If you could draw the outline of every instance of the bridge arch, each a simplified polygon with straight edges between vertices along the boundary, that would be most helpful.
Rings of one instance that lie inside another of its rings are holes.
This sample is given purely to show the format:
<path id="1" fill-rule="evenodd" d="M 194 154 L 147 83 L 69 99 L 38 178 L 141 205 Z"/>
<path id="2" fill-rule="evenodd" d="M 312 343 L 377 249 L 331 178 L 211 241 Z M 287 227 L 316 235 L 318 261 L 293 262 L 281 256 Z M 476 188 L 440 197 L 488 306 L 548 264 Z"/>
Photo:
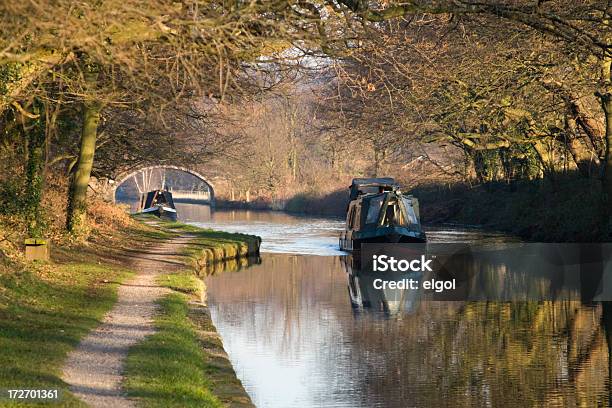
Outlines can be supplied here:
<path id="1" fill-rule="evenodd" d="M 194 170 L 185 167 L 173 165 L 151 165 L 147 166 L 144 166 L 133 169 L 119 175 L 112 184 L 110 194 L 112 202 L 115 203 L 116 197 L 116 192 L 118 188 L 132 177 L 139 173 L 159 169 L 167 169 L 181 171 L 192 175 L 202 181 L 208 187 L 210 196 L 209 200 L 211 205 L 214 205 L 215 195 L 215 189 L 213 184 L 205 176 Z"/>

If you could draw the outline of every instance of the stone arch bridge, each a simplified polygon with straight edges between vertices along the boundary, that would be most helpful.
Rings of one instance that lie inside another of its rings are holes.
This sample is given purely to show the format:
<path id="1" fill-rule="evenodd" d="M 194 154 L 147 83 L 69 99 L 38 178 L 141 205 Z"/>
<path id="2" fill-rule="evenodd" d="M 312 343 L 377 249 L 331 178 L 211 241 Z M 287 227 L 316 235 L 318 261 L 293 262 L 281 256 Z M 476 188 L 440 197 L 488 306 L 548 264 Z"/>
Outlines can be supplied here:
<path id="1" fill-rule="evenodd" d="M 173 196 L 176 201 L 189 201 L 209 204 L 214 207 L 215 197 L 215 189 L 209 178 L 204 176 L 196 171 L 182 166 L 170 165 L 151 165 L 138 167 L 122 173 L 118 176 L 113 181 L 109 181 L 110 184 L 108 192 L 108 200 L 115 203 L 117 189 L 123 184 L 131 178 L 136 176 L 140 173 L 145 174 L 150 174 L 155 170 L 175 170 L 190 174 L 203 182 L 208 187 L 208 191 L 192 191 L 172 189 Z M 139 189 L 141 188 L 138 184 L 137 178 L 135 181 Z"/>

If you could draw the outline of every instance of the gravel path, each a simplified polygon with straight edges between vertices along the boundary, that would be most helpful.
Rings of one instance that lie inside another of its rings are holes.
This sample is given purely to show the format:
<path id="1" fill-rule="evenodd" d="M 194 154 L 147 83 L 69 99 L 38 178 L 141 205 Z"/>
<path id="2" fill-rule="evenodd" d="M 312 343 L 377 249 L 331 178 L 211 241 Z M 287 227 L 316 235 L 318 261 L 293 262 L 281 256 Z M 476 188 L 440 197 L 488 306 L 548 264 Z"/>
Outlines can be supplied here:
<path id="1" fill-rule="evenodd" d="M 134 402 L 127 398 L 122 388 L 124 362 L 129 349 L 154 332 L 153 319 L 157 310 L 156 301 L 170 291 L 157 285 L 156 278 L 161 274 L 180 267 L 181 263 L 174 256 L 180 247 L 189 241 L 190 237 L 182 236 L 160 245 L 153 251 L 145 251 L 132 254 L 137 275 L 118 288 L 118 300 L 113 308 L 104 318 L 102 324 L 87 335 L 69 355 L 65 365 L 62 377 L 64 381 L 70 385 L 70 390 L 82 401 L 93 407 L 134 407 Z"/>

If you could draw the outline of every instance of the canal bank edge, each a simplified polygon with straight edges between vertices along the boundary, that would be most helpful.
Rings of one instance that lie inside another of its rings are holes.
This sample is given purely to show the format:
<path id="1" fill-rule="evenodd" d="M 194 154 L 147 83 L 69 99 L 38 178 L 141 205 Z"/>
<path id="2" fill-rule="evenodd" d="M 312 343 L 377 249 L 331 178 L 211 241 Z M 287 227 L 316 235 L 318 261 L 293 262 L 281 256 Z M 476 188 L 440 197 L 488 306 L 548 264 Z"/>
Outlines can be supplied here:
<path id="1" fill-rule="evenodd" d="M 135 218 L 166 233 L 188 235 L 191 239 L 181 253 L 185 259 L 185 265 L 191 268 L 159 276 L 157 283 L 175 291 L 159 300 L 160 314 L 154 322 L 158 332 L 128 352 L 125 384 L 128 395 L 137 398 L 146 406 L 199 406 L 243 408 L 251 408 L 255 406 L 237 377 L 210 316 L 206 301 L 206 289 L 201 277 L 225 267 L 234 270 L 233 265 L 249 264 L 245 260 L 259 255 L 261 238 L 253 235 L 215 231 L 181 223 L 140 216 Z M 197 372 L 205 372 L 203 384 L 197 384 Z M 159 349 L 170 350 L 175 349 L 174 353 L 160 353 Z M 176 358 L 180 354 L 188 359 Z M 191 391 L 182 394 L 180 390 Z M 193 359 L 194 354 L 200 358 Z"/>
<path id="2" fill-rule="evenodd" d="M 129 397 L 135 398 L 139 406 L 154 407 L 208 407 L 255 408 L 237 376 L 227 355 L 206 306 L 197 302 L 190 302 L 187 295 L 180 293 L 172 293 L 159 300 L 160 314 L 155 318 L 156 333 L 131 349 L 126 362 L 124 387 Z"/>
<path id="3" fill-rule="evenodd" d="M 185 246 L 181 254 L 186 258 L 186 264 L 194 269 L 199 276 L 206 276 L 219 264 L 230 261 L 241 260 L 260 256 L 261 237 L 247 234 L 233 233 L 201 228 L 196 226 L 174 221 L 162 220 L 154 216 L 138 215 L 133 218 L 147 224 L 152 225 L 167 233 L 176 234 L 185 234 L 192 237 L 191 242 Z"/>

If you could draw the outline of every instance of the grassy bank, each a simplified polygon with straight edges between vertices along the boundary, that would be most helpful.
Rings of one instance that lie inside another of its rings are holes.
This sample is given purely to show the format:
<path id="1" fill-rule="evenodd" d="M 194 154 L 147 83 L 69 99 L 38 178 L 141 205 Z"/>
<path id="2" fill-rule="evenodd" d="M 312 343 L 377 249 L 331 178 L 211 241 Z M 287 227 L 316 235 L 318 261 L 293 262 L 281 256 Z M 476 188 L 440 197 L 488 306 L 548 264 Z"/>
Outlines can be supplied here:
<path id="1" fill-rule="evenodd" d="M 28 263 L 21 258 L 18 252 L 6 252 L 7 256 L 0 260 L 0 388 L 22 388 L 59 389 L 64 391 L 62 406 L 77 406 L 81 405 L 67 390 L 67 386 L 61 379 L 61 369 L 68 352 L 77 345 L 80 339 L 99 323 L 115 302 L 118 285 L 133 273 L 122 250 L 122 244 L 129 236 L 134 247 L 146 244 L 157 232 L 141 225 L 133 224 L 120 231 L 100 231 L 92 236 L 88 242 L 75 245 L 54 246 L 52 250 L 52 261 L 48 263 Z M 11 406 L 9 402 L 0 400 L 1 406 Z"/>
<path id="2" fill-rule="evenodd" d="M 139 399 L 142 406 L 153 407 L 221 407 L 225 406 L 240 407 L 252 407 L 250 400 L 236 376 L 228 359 L 205 306 L 193 301 L 202 298 L 204 289 L 200 280 L 196 279 L 192 271 L 186 270 L 173 274 L 160 277 L 159 283 L 176 291 L 162 299 L 159 303 L 161 312 L 155 322 L 157 333 L 132 349 L 129 354 L 126 369 L 126 388 L 129 395 Z"/>
<path id="3" fill-rule="evenodd" d="M 199 275 L 206 275 L 208 270 L 214 270 L 217 264 L 229 263 L 231 261 L 243 261 L 248 258 L 258 256 L 261 242 L 261 238 L 253 235 L 234 233 L 205 229 L 179 222 L 166 221 L 146 216 L 140 216 L 136 218 L 142 221 L 155 222 L 160 233 L 189 236 L 191 240 L 184 247 L 182 251 L 186 265 L 190 267 Z"/>
<path id="4" fill-rule="evenodd" d="M 140 405 L 150 407 L 220 407 L 228 405 L 234 407 L 253 407 L 250 399 L 236 376 L 228 359 L 205 306 L 202 301 L 205 297 L 205 285 L 196 275 L 206 274 L 218 265 L 237 264 L 248 257 L 259 253 L 260 238 L 252 235 L 228 233 L 204 229 L 180 223 L 156 220 L 161 231 L 190 237 L 190 241 L 184 248 L 182 254 L 185 258 L 186 269 L 160 276 L 158 280 L 159 284 L 174 291 L 159 302 L 161 314 L 155 320 L 157 333 L 130 350 L 126 367 L 126 389 L 129 395 L 140 400 Z"/>
<path id="5" fill-rule="evenodd" d="M 213 251 L 214 255 L 233 256 L 232 247 L 238 255 L 258 247 L 259 239 L 254 237 L 191 229 L 187 226 L 167 224 L 155 227 L 131 220 L 126 216 L 120 220 L 99 220 L 105 228 L 95 229 L 87 242 L 77 243 L 61 241 L 52 246 L 52 261 L 47 263 L 31 263 L 24 260 L 17 239 L 13 244 L 4 246 L 0 258 L 0 388 L 22 388 L 59 389 L 63 391 L 62 406 L 82 406 L 80 402 L 68 392 L 67 385 L 61 379 L 61 370 L 66 356 L 90 330 L 97 326 L 115 303 L 118 285 L 134 273 L 130 268 L 132 256 L 166 239 L 187 233 L 193 237 L 193 243 L 185 248 L 186 264 L 204 249 Z M 185 295 L 175 295 L 162 303 L 163 313 L 158 321 L 159 327 L 174 332 L 173 336 L 162 339 L 169 352 L 167 356 L 178 361 L 190 360 L 202 354 L 199 337 L 189 337 L 189 328 L 194 325 L 181 308 L 188 304 Z M 195 271 L 187 270 L 167 275 L 163 285 L 193 296 L 202 292 L 202 282 L 195 278 Z M 181 378 L 191 377 L 192 371 L 197 368 L 205 376 L 209 369 L 201 360 L 196 365 L 180 367 L 174 374 Z M 204 399 L 211 391 L 205 387 L 193 394 Z M 166 405 L 166 398 L 160 395 L 156 397 L 148 396 L 147 401 L 159 398 L 159 406 Z M 165 367 L 159 367 L 160 371 L 145 373 L 152 377 L 160 377 Z M 7 400 L 0 400 L 0 406 L 12 406 Z M 211 405 L 203 406 L 214 406 L 215 397 L 210 397 Z"/>
<path id="6" fill-rule="evenodd" d="M 203 229 L 198 227 L 177 222 L 165 222 L 161 225 L 166 229 L 191 236 L 190 244 L 186 245 L 183 254 L 190 259 L 192 264 L 198 266 L 209 265 L 213 263 L 245 257 L 258 255 L 261 242 L 261 238 L 253 235 L 226 232 L 207 229 Z"/>
<path id="7" fill-rule="evenodd" d="M 79 339 L 97 325 L 116 300 L 116 286 L 132 273 L 128 269 L 99 264 L 95 260 L 91 262 L 74 262 L 53 266 L 34 266 L 23 269 L 3 272 L 0 277 L 0 388 L 18 388 L 67 389 L 60 377 L 63 360 L 69 351 L 78 344 Z M 65 400 L 66 405 L 77 405 L 75 400 L 68 393 Z"/>
<path id="8" fill-rule="evenodd" d="M 161 314 L 154 320 L 158 332 L 131 350 L 127 360 L 126 373 L 127 380 L 125 385 L 129 395 L 140 399 L 141 406 L 154 407 L 169 407 L 173 406 L 194 407 L 222 407 L 220 400 L 212 393 L 210 384 L 206 377 L 207 366 L 204 353 L 199 343 L 196 331 L 188 318 L 189 309 L 183 294 L 173 294 L 164 298 L 160 303 Z"/>

